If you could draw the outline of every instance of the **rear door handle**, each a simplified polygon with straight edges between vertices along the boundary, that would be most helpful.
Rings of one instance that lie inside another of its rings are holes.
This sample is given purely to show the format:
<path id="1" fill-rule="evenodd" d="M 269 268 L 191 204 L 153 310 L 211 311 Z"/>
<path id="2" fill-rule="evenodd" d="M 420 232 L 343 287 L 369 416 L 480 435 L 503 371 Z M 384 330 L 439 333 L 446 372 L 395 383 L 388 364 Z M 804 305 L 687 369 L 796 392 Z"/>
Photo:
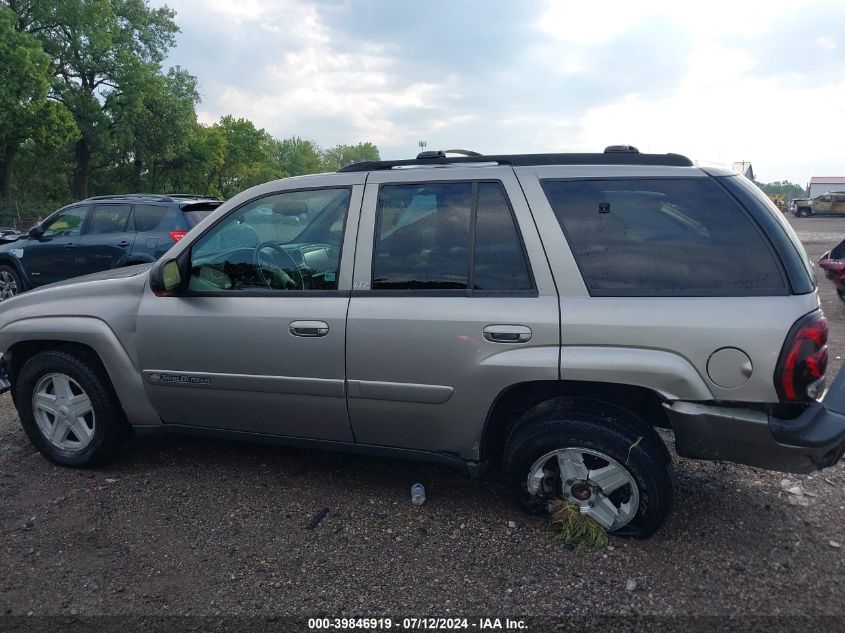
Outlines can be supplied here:
<path id="1" fill-rule="evenodd" d="M 74 244 L 72 243 L 68 243 L 64 245 L 64 248 L 69 249 L 74 247 Z"/>
<path id="2" fill-rule="evenodd" d="M 327 335 L 329 331 L 329 327 L 327 323 L 322 321 L 304 321 L 294 321 L 290 323 L 289 330 L 292 335 L 302 337 L 322 337 Z"/>
<path id="3" fill-rule="evenodd" d="M 119 248 L 120 247 L 125 248 L 129 246 L 130 244 L 128 241 L 124 240 L 118 243 Z"/>
<path id="4" fill-rule="evenodd" d="M 488 325 L 483 330 L 483 335 L 486 340 L 497 343 L 523 343 L 529 341 L 532 337 L 532 332 L 530 328 L 522 325 L 512 325 L 502 324 L 500 325 Z"/>

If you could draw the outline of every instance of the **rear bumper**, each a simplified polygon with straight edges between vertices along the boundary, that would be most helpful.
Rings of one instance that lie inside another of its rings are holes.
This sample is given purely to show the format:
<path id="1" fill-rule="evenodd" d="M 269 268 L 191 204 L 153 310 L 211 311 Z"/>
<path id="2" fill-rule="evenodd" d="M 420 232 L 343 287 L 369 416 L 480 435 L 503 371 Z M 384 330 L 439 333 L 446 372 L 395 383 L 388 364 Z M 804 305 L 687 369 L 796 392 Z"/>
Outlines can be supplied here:
<path id="1" fill-rule="evenodd" d="M 823 400 L 810 405 L 795 419 L 779 419 L 761 411 L 685 402 L 676 402 L 665 406 L 674 430 L 677 453 L 681 456 L 701 459 L 730 461 L 771 470 L 794 473 L 808 473 L 834 465 L 845 454 L 845 371 L 840 371 Z"/>

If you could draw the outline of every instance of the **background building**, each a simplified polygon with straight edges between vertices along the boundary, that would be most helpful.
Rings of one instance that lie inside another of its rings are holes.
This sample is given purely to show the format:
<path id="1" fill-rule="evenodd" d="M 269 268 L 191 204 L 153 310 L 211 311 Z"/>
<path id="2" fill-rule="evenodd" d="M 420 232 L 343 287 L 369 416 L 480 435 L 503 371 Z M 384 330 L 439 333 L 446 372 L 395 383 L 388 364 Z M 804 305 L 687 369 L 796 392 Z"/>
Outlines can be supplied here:
<path id="1" fill-rule="evenodd" d="M 808 197 L 813 198 L 829 191 L 845 191 L 845 177 L 812 177 L 808 186 Z"/>

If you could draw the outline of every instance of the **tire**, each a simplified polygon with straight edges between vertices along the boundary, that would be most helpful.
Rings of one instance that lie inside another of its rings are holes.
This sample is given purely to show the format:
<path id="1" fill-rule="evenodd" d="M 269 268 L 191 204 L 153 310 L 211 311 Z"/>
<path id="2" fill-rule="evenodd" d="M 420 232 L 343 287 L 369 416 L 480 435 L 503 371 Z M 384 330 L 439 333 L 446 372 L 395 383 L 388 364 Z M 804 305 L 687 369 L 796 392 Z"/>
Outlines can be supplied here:
<path id="1" fill-rule="evenodd" d="M 607 403 L 585 399 L 562 398 L 543 403 L 528 411 L 517 424 L 506 443 L 503 462 L 514 496 L 527 511 L 534 514 L 549 513 L 549 501 L 567 494 L 569 499 L 582 506 L 582 512 L 594 518 L 605 516 L 597 513 L 609 501 L 619 510 L 613 525 L 599 520 L 612 535 L 645 538 L 657 531 L 672 510 L 674 473 L 669 453 L 654 429 L 632 413 Z M 605 495 L 604 490 L 598 483 L 600 474 L 605 472 L 626 478 L 627 483 Z M 581 455 L 582 470 L 565 482 L 562 462 L 568 470 L 576 460 L 561 456 Z M 538 490 L 530 491 L 530 475 L 546 473 Z M 539 463 L 546 463 L 539 472 L 534 467 Z M 588 510 L 584 505 L 595 504 Z"/>
<path id="2" fill-rule="evenodd" d="M 20 276 L 15 269 L 7 265 L 0 265 L 0 302 L 4 301 L 15 296 L 24 290 Z"/>
<path id="3" fill-rule="evenodd" d="M 119 402 L 105 373 L 92 355 L 73 354 L 55 350 L 39 353 L 26 361 L 17 376 L 14 385 L 14 398 L 23 429 L 36 449 L 52 462 L 69 467 L 93 467 L 113 461 L 125 448 L 132 433 Z M 37 394 L 39 405 L 35 404 Z"/>
<path id="4" fill-rule="evenodd" d="M 809 217 L 812 215 L 809 209 L 805 208 L 799 208 L 797 212 L 798 217 L 800 217 L 804 218 Z"/>

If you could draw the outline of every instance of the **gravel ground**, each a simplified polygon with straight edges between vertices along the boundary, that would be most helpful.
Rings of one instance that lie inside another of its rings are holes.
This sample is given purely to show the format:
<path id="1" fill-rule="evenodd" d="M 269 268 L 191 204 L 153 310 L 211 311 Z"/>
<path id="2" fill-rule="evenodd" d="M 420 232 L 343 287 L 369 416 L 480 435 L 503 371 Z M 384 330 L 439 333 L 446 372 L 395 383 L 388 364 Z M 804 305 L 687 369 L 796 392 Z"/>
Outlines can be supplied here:
<path id="1" fill-rule="evenodd" d="M 545 520 L 523 516 L 497 481 L 473 481 L 461 474 L 430 465 L 265 446 L 179 438 L 139 440 L 127 456 L 106 470 L 76 471 L 53 466 L 34 452 L 23 434 L 9 396 L 0 397 L 0 614 L 72 615 L 105 614 L 425 615 L 546 614 L 554 616 L 612 614 L 673 615 L 845 615 L 845 466 L 841 464 L 811 476 L 790 476 L 727 464 L 676 460 L 678 480 L 675 512 L 665 526 L 647 542 L 613 539 L 604 551 L 567 550 L 552 543 Z M 844 236 L 845 219 L 791 219 L 813 260 Z M 831 329 L 831 374 L 838 370 L 845 351 L 845 306 L 822 278 L 822 299 Z M 428 503 L 419 509 L 409 503 L 409 486 L 417 480 L 427 485 Z M 323 507 L 329 512 L 314 530 L 304 528 Z M 796 485 L 803 494 L 787 492 Z"/>

